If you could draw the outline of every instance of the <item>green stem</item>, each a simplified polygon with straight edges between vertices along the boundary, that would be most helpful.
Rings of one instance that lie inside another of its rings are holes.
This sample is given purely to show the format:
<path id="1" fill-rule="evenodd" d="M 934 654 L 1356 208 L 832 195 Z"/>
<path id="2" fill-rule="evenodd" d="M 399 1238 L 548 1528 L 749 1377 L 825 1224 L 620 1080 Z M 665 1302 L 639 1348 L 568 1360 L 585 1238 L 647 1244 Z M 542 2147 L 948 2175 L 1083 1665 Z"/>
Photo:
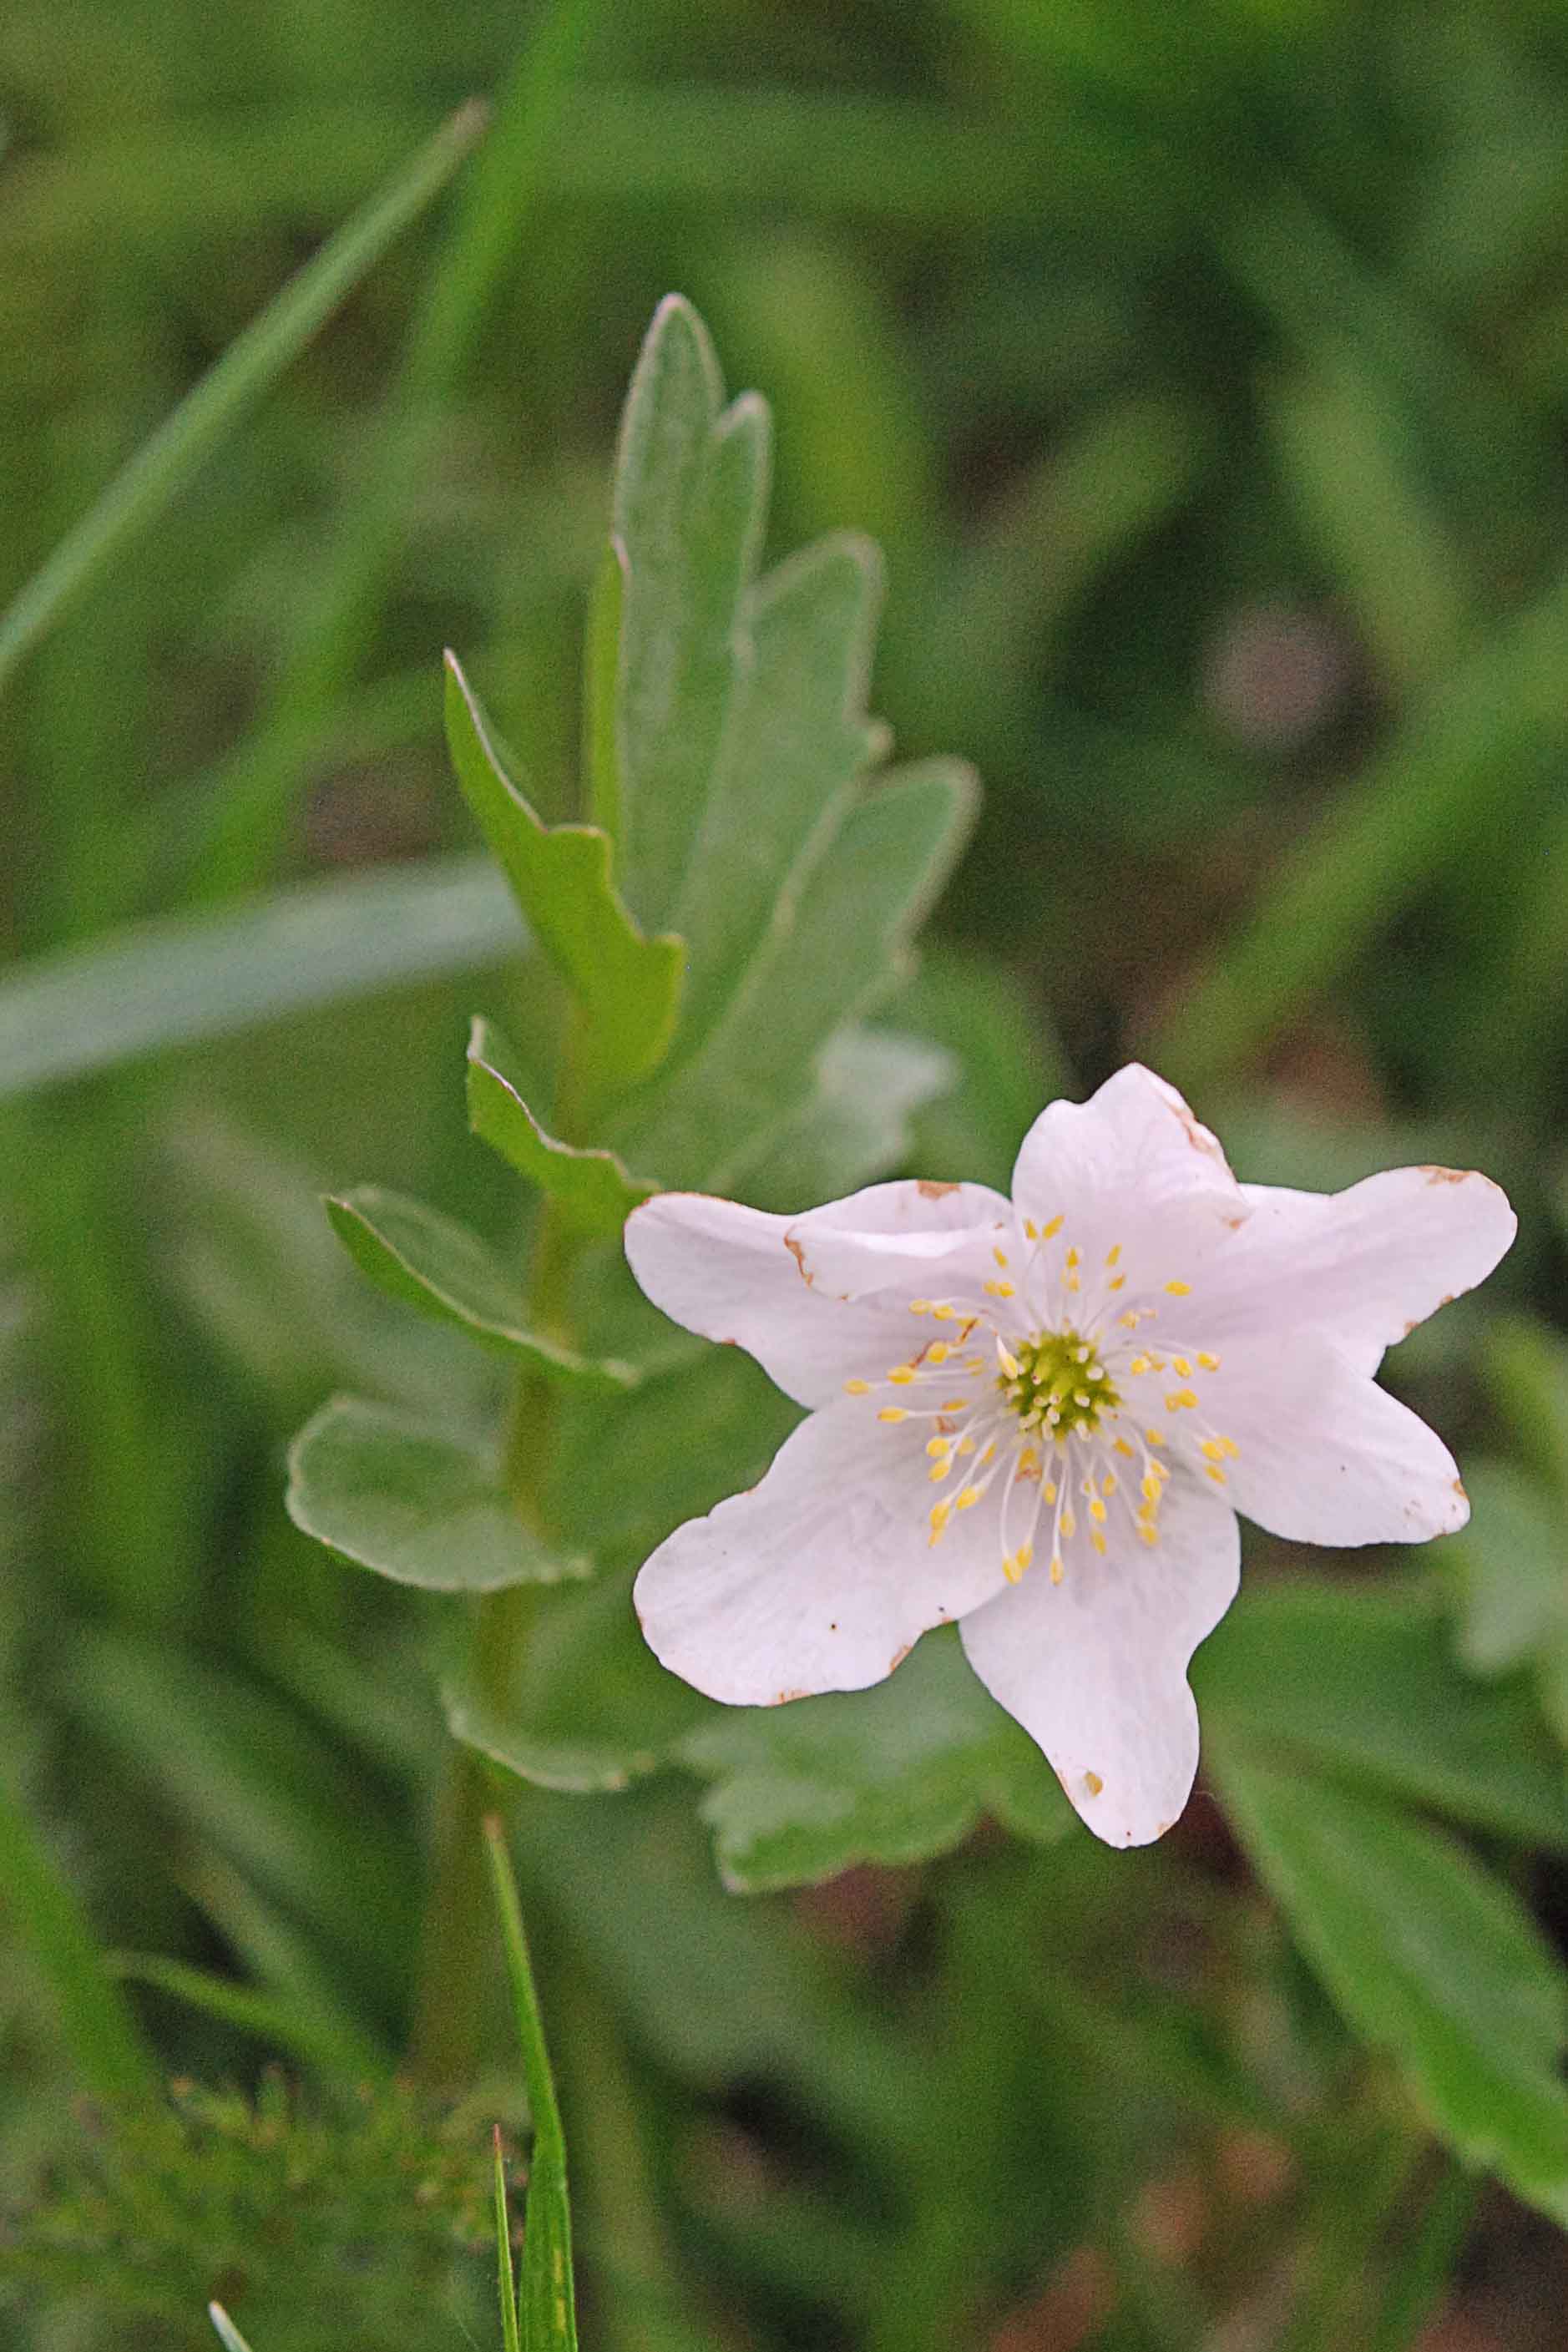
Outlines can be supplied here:
<path id="1" fill-rule="evenodd" d="M 483 1992 L 495 1944 L 493 1907 L 482 1824 L 500 1805 L 492 1768 L 472 1749 L 455 1745 L 435 1824 L 433 1859 L 411 2038 L 411 2063 L 417 2078 L 434 2087 L 450 2087 L 470 2078 L 479 2053 Z M 517 1381 L 508 1411 L 502 1460 L 504 1481 L 519 1517 L 532 1534 L 549 1539 L 542 1487 L 556 1423 L 557 1396 L 550 1380 L 527 1371 Z M 475 1606 L 470 1679 L 484 1705 L 503 1712 L 513 1697 L 518 1666 L 541 1588 L 523 1584 L 485 1595 Z M 531 1327 L 547 1338 L 568 1338 L 570 1280 L 580 1241 L 548 1199 L 541 1210 L 531 1254 L 529 1289 Z M 557 1131 L 572 1138 L 577 1129 L 584 1029 L 575 1008 L 568 1022 L 553 1112 Z"/>

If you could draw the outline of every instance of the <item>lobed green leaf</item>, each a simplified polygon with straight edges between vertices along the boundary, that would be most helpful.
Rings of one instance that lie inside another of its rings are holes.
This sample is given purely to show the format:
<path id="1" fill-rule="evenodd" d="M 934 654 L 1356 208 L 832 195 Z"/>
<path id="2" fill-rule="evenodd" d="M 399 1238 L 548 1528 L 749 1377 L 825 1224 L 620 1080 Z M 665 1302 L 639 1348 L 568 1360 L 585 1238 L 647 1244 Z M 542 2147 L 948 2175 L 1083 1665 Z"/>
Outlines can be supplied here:
<path id="1" fill-rule="evenodd" d="M 377 1186 L 365 1186 L 326 1199 L 329 1218 L 346 1249 L 367 1276 L 387 1295 L 436 1318 L 457 1324 L 484 1344 L 515 1354 L 552 1378 L 614 1388 L 631 1385 L 637 1376 L 632 1367 L 615 1360 L 591 1361 L 527 1328 L 528 1309 L 521 1287 L 477 1235 L 419 1202 Z"/>
<path id="2" fill-rule="evenodd" d="M 393 1408 L 340 1396 L 326 1403 L 297 1435 L 289 1451 L 287 1509 L 297 1527 L 343 1557 L 393 1580 L 435 1591 L 493 1591 L 520 1582 L 548 1583 L 588 1574 L 588 1563 L 579 1556 L 556 1557 L 544 1550 L 521 1522 L 489 1450 Z"/>
<path id="3" fill-rule="evenodd" d="M 685 951 L 683 942 L 670 934 L 645 938 L 611 880 L 611 836 L 596 826 L 572 824 L 546 828 L 504 769 L 482 710 L 454 655 L 447 653 L 445 712 L 448 744 L 460 787 L 542 947 L 563 972 L 587 1017 L 587 1052 L 595 1078 L 616 1084 L 646 1076 L 661 1060 L 672 1034 Z"/>
<path id="4" fill-rule="evenodd" d="M 991 1698 L 969 1669 L 954 1633 L 929 1633 L 889 1679 L 872 1689 L 795 1701 L 783 1707 L 725 1709 L 681 1741 L 679 1759 L 712 1784 L 701 1811 L 714 1829 L 720 1872 L 732 1888 L 753 1891 L 816 1883 L 864 1861 L 903 1864 L 951 1850 L 988 1811 L 1022 1835 L 1050 1842 L 1069 1827 L 1071 1816 L 1044 1756 L 1020 1727 Z"/>
<path id="5" fill-rule="evenodd" d="M 511 1047 L 493 1023 L 477 1015 L 472 1024 L 468 1052 L 467 1090 L 470 1129 L 508 1160 L 515 1170 L 555 1201 L 566 1220 L 580 1232 L 605 1239 L 618 1234 L 630 1210 L 657 1189 L 652 1183 L 631 1176 L 616 1155 L 605 1150 L 578 1150 L 548 1135 L 526 1105 Z"/>

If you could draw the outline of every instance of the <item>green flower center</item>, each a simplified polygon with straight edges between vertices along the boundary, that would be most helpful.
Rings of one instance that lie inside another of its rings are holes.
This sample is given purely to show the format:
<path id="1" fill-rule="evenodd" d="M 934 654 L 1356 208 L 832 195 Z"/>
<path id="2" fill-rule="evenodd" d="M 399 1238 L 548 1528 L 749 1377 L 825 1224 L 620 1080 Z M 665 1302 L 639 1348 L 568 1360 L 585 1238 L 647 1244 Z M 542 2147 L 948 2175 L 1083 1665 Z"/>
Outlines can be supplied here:
<path id="1" fill-rule="evenodd" d="M 1036 1429 L 1064 1443 L 1069 1434 L 1089 1438 L 1099 1431 L 1103 1416 L 1118 1409 L 1121 1399 L 1091 1345 L 1071 1328 L 1060 1332 L 1041 1333 L 1017 1346 L 1013 1352 L 1016 1373 L 1001 1372 L 996 1382 L 1002 1395 L 1026 1429 Z"/>

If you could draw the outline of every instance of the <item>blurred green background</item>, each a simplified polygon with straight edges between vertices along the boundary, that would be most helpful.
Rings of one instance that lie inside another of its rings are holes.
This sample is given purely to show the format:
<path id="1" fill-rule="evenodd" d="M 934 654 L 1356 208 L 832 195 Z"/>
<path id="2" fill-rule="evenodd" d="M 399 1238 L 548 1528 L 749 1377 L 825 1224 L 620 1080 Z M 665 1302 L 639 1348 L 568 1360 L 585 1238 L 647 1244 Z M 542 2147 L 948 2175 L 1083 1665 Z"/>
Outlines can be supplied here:
<path id="1" fill-rule="evenodd" d="M 0 22 L 0 593 L 9 600 L 299 266 L 476 92 L 498 106 L 487 145 L 351 285 L 323 330 L 184 467 L 47 625 L 0 635 L 0 1634 L 12 1896 L 46 1852 L 105 1943 L 255 1990 L 227 2023 L 171 1973 L 134 1996 L 167 2072 L 199 2078 L 162 2145 L 102 2171 L 75 2053 L 24 1935 L 1 1992 L 0 2189 L 14 2212 L 55 2199 L 10 2305 L 17 2340 L 56 2352 L 203 2343 L 205 2295 L 232 2294 L 259 2352 L 484 2333 L 484 2284 L 448 2248 L 467 2212 L 447 2122 L 332 2105 L 331 2084 L 384 2077 L 405 2032 L 426 1823 L 445 1739 L 420 1672 L 422 1611 L 316 1554 L 280 1510 L 283 1444 L 342 1380 L 397 1399 L 473 1380 L 465 1360 L 362 1294 L 318 1215 L 319 1191 L 374 1174 L 509 1234 L 510 1185 L 466 1134 L 458 1094 L 468 1013 L 491 1009 L 543 1053 L 555 999 L 517 964 L 440 746 L 439 649 L 458 646 L 554 815 L 573 807 L 581 632 L 619 401 L 648 314 L 672 286 L 697 301 L 735 386 L 758 384 L 779 424 L 772 557 L 840 524 L 881 541 L 889 585 L 874 698 L 903 751 L 962 751 L 987 786 L 978 833 L 893 1020 L 957 1054 L 961 1084 L 915 1121 L 914 1165 L 997 1182 L 1038 1103 L 1140 1055 L 1189 1091 L 1246 1177 L 1324 1185 L 1415 1158 L 1482 1165 L 1512 1191 L 1524 1231 L 1498 1283 L 1403 1350 L 1394 1377 L 1503 1494 L 1508 1544 L 1420 1563 L 1478 1667 L 1517 1670 L 1568 1731 L 1568 1622 L 1559 1552 L 1568 1393 L 1560 1347 L 1568 989 L 1568 16 L 1544 0 L 1396 7 L 1319 0 L 690 0 L 501 9 L 491 0 L 8 0 Z M 1424 2346 L 1477 2352 L 1558 2342 L 1565 2261 L 1550 2226 L 1425 2158 L 1358 2211 L 1384 2110 L 1210 1805 L 1139 1861 L 980 1839 L 927 1871 L 869 1872 L 799 1900 L 722 1895 L 687 1790 L 535 1807 L 532 1885 L 580 2189 L 592 2341 L 613 2347 Z M 1510 1864 L 1555 1938 L 1568 1927 L 1562 1859 Z M 324 2087 L 295 2126 L 255 2070 L 269 2052 Z M 714 1493 L 777 1435 L 749 1389 Z M 1086 1997 L 1110 1970 L 1117 2022 Z"/>

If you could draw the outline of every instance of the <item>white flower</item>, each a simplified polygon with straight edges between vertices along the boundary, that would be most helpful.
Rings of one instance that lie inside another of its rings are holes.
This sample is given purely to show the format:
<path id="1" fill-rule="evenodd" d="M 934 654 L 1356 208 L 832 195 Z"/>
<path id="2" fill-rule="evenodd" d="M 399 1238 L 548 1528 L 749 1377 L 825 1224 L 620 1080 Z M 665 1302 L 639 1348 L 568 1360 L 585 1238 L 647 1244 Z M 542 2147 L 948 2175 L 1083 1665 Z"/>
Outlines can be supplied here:
<path id="1" fill-rule="evenodd" d="M 644 1565 L 635 1591 L 646 1638 L 666 1666 L 718 1700 L 749 1705 L 868 1685 L 893 1672 L 922 1631 L 955 1619 L 976 1674 L 1041 1746 L 1085 1822 L 1116 1846 L 1159 1837 L 1184 1808 L 1197 1768 L 1197 1723 L 1185 1668 L 1237 1589 L 1239 1510 L 1278 1535 L 1328 1546 L 1421 1540 L 1461 1527 L 1468 1508 L 1452 1456 L 1427 1426 L 1373 1383 L 1384 1349 L 1493 1268 L 1516 1231 L 1505 1195 L 1484 1177 L 1436 1168 L 1396 1169 L 1332 1196 L 1240 1183 L 1176 1090 L 1133 1064 L 1084 1104 L 1051 1103 L 1024 1139 L 1009 1200 L 977 1184 L 887 1182 L 792 1218 L 694 1193 L 656 1195 L 628 1220 L 626 1252 L 648 1297 L 691 1331 L 746 1348 L 790 1396 L 811 1409 L 758 1486 L 678 1529 Z"/>

